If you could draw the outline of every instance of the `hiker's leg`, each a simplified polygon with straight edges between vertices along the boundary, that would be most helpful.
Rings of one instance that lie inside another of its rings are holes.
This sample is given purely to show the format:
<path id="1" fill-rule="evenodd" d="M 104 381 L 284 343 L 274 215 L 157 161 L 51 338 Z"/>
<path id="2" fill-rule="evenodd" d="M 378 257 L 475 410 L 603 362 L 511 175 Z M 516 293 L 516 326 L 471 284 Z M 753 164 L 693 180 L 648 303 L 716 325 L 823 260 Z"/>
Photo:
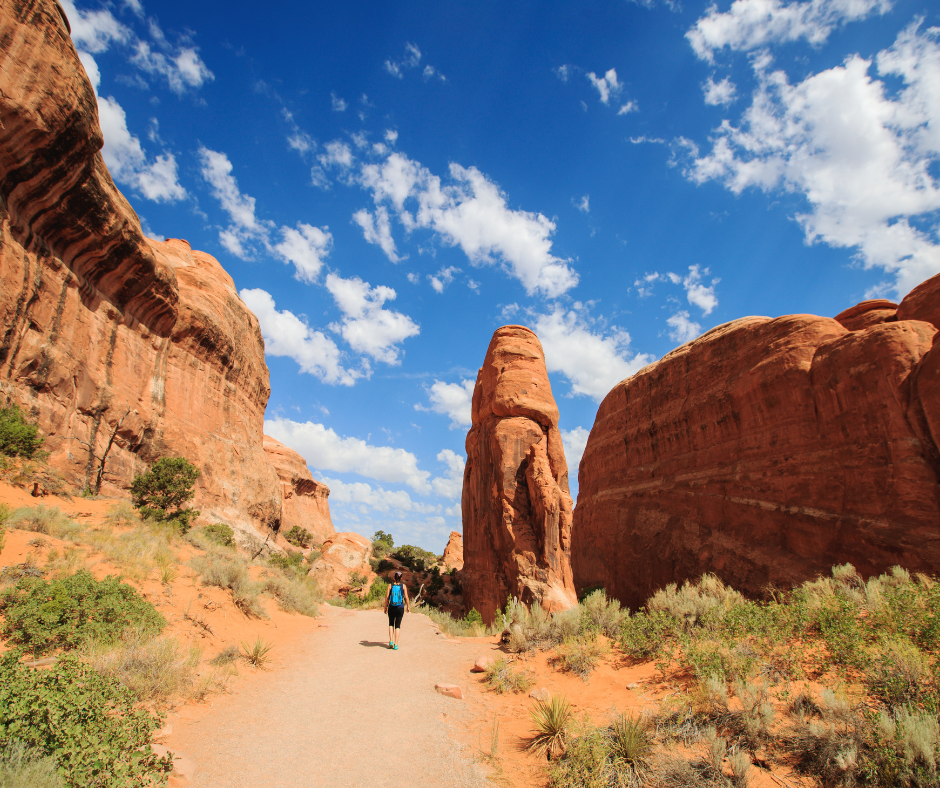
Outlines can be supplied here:
<path id="1" fill-rule="evenodd" d="M 390 623 L 389 628 L 389 642 L 393 642 L 394 630 L 393 626 Z"/>
<path id="2" fill-rule="evenodd" d="M 394 630 L 394 645 L 398 645 L 399 636 L 400 630 L 397 626 Z"/>

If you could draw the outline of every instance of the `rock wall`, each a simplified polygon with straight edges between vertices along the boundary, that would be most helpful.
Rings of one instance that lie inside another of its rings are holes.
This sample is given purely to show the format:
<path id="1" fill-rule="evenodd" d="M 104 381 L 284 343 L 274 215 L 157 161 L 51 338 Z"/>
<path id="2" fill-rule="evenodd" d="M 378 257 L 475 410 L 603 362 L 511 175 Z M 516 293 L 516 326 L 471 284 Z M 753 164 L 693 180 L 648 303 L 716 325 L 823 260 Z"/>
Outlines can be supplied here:
<path id="1" fill-rule="evenodd" d="M 315 480 L 310 473 L 304 460 L 299 454 L 270 436 L 264 435 L 263 448 L 268 460 L 275 470 L 280 481 L 282 498 L 282 530 L 285 534 L 290 527 L 296 525 L 309 531 L 313 537 L 313 544 L 319 545 L 335 534 L 329 510 L 328 498 L 330 491 L 326 485 Z"/>
<path id="2" fill-rule="evenodd" d="M 747 594 L 760 595 L 769 583 L 784 588 L 826 572 L 833 564 L 850 562 L 867 575 L 898 564 L 917 571 L 940 572 L 940 352 L 935 341 L 940 320 L 940 275 L 917 287 L 899 306 L 883 301 L 864 302 L 832 319 L 807 315 L 744 318 L 718 327 L 617 385 L 601 404 L 580 465 L 578 505 L 575 509 L 572 562 L 578 588 L 600 584 L 627 605 L 639 607 L 655 589 L 712 571 Z"/>
<path id="3" fill-rule="evenodd" d="M 442 556 L 442 561 L 446 570 L 455 569 L 459 571 L 464 567 L 463 551 L 463 541 L 462 536 L 459 532 L 453 531 L 449 534 L 449 539 Z"/>
<path id="4" fill-rule="evenodd" d="M 550 611 L 566 609 L 576 603 L 570 560 L 572 504 L 568 486 L 568 474 L 558 422 L 558 410 L 552 395 L 541 346 L 534 332 L 522 326 L 506 326 L 495 331 L 476 381 L 472 402 L 472 425 L 466 440 L 467 459 L 462 496 L 464 551 L 463 583 L 467 607 L 477 609 L 489 624 L 511 595 L 528 604 L 537 603 Z"/>
<path id="5" fill-rule="evenodd" d="M 102 138 L 94 93 L 71 41 L 64 15 L 55 0 L 8 0 L 0 8 L 0 395 L 24 408 L 39 423 L 52 464 L 79 488 L 93 484 L 100 458 L 114 435 L 104 474 L 103 492 L 125 493 L 134 476 L 162 455 L 183 455 L 201 468 L 194 504 L 206 514 L 240 527 L 279 527 L 282 517 L 281 484 L 262 447 L 262 418 L 270 391 L 258 321 L 240 300 L 232 280 L 215 259 L 178 240 L 155 242 L 143 235 L 138 217 L 114 184 L 101 157 Z"/>
<path id="6" fill-rule="evenodd" d="M 309 574 L 316 582 L 327 598 L 333 598 L 359 584 L 353 582 L 353 575 L 358 574 L 364 581 L 364 587 L 367 592 L 376 575 L 371 569 L 370 560 L 373 555 L 373 546 L 371 540 L 357 533 L 349 532 L 332 534 L 321 546 L 321 556 L 314 561 Z"/>

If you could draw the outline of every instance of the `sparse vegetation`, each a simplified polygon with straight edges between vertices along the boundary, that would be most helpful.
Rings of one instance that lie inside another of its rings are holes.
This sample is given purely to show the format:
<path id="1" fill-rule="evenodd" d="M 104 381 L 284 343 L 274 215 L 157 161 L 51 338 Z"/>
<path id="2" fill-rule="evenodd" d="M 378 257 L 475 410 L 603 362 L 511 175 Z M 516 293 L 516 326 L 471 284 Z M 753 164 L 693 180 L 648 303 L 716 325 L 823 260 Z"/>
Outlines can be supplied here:
<path id="1" fill-rule="evenodd" d="M 14 740 L 0 752 L 0 788 L 63 788 L 63 783 L 59 775 L 55 758 L 50 756 L 44 756 L 38 751 L 29 749 L 20 740 Z"/>
<path id="2" fill-rule="evenodd" d="M 172 522 L 184 533 L 189 530 L 192 522 L 199 515 L 199 511 L 182 507 L 194 497 L 193 487 L 200 474 L 200 470 L 182 457 L 165 457 L 157 460 L 147 473 L 135 477 L 131 486 L 131 490 L 134 506 L 138 508 L 143 516 L 159 521 Z"/>
<path id="3" fill-rule="evenodd" d="M 33 507 L 19 507 L 12 512 L 6 523 L 8 527 L 35 532 L 62 539 L 72 539 L 81 531 L 80 526 L 57 508 L 40 505 Z"/>
<path id="4" fill-rule="evenodd" d="M 413 572 L 423 572 L 428 568 L 437 562 L 437 557 L 434 553 L 412 545 L 404 545 L 395 550 L 391 557 L 394 558 Z"/>
<path id="5" fill-rule="evenodd" d="M 304 549 L 308 548 L 312 544 L 313 538 L 309 531 L 299 526 L 293 526 L 285 535 L 286 541 L 295 546 Z"/>
<path id="6" fill-rule="evenodd" d="M 235 543 L 234 538 L 234 530 L 228 525 L 224 523 L 213 523 L 201 529 L 204 536 L 210 541 L 223 547 L 233 547 Z"/>
<path id="7" fill-rule="evenodd" d="M 653 743 L 648 726 L 644 720 L 626 715 L 617 715 L 607 727 L 596 727 L 586 722 L 582 725 L 579 735 L 571 739 L 563 755 L 549 771 L 549 784 L 550 788 L 606 788 L 610 786 L 637 787 L 645 785 L 645 778 L 649 774 Z"/>
<path id="8" fill-rule="evenodd" d="M 531 674 L 525 671 L 518 671 L 513 669 L 513 663 L 505 658 L 499 658 L 486 668 L 486 681 L 489 688 L 499 694 L 524 692 L 530 688 L 534 682 Z"/>
<path id="9" fill-rule="evenodd" d="M 537 700 L 531 713 L 531 717 L 535 732 L 527 748 L 539 755 L 546 755 L 549 760 L 560 755 L 566 750 L 573 724 L 573 713 L 569 703 L 565 698 L 556 694 L 547 700 Z"/>
<path id="10" fill-rule="evenodd" d="M 261 598 L 264 587 L 262 583 L 252 580 L 249 575 L 247 563 L 240 556 L 222 548 L 214 547 L 202 555 L 196 556 L 190 561 L 190 565 L 198 574 L 203 584 L 216 587 L 230 591 L 234 603 L 246 616 L 267 619 L 268 615 Z"/>
<path id="11" fill-rule="evenodd" d="M 253 643 L 243 643 L 241 655 L 249 664 L 262 670 L 270 659 L 269 654 L 273 647 L 272 645 L 266 643 L 259 635 Z"/>
<path id="12" fill-rule="evenodd" d="M 37 426 L 26 419 L 19 407 L 13 404 L 0 408 L 0 454 L 11 457 L 22 457 L 28 459 L 33 457 L 41 447 L 43 440 Z"/>

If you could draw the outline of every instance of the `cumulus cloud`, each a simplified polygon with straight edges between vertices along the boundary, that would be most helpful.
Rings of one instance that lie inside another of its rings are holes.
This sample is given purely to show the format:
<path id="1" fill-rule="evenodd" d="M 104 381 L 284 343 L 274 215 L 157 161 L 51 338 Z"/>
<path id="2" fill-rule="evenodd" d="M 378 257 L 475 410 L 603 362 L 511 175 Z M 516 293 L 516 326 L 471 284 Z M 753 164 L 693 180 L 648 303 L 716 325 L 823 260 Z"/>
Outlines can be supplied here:
<path id="1" fill-rule="evenodd" d="M 347 170 L 352 166 L 354 159 L 351 149 L 347 144 L 339 140 L 334 140 L 324 145 L 325 153 L 320 155 L 318 159 L 323 166 L 329 168 L 336 167 L 342 170 Z"/>
<path id="2" fill-rule="evenodd" d="M 551 313 L 538 315 L 535 320 L 535 330 L 544 348 L 547 368 L 550 372 L 560 372 L 570 381 L 572 394 L 588 396 L 598 402 L 620 381 L 634 374 L 653 359 L 652 355 L 637 353 L 630 355 L 630 335 L 615 327 L 608 331 L 595 332 L 586 309 L 583 305 L 576 303 L 573 308 L 567 311 L 558 304 Z"/>
<path id="3" fill-rule="evenodd" d="M 734 102 L 736 98 L 736 87 L 727 76 L 719 82 L 714 82 L 713 78 L 709 77 L 702 87 L 704 95 L 704 100 L 707 105 L 718 106 L 727 106 Z"/>
<path id="4" fill-rule="evenodd" d="M 69 20 L 71 31 L 71 37 L 77 49 L 96 54 L 106 51 L 112 42 L 125 43 L 133 38 L 132 31 L 117 20 L 109 10 L 83 11 L 77 9 L 72 0 L 60 0 Z"/>
<path id="5" fill-rule="evenodd" d="M 104 139 L 102 154 L 112 176 L 117 181 L 130 187 L 147 199 L 162 202 L 172 202 L 186 197 L 186 190 L 179 184 L 176 160 L 172 153 L 164 153 L 149 161 L 138 138 L 128 130 L 124 109 L 112 98 L 105 98 L 98 96 L 99 121 Z"/>
<path id="6" fill-rule="evenodd" d="M 302 222 L 296 228 L 284 227 L 280 228 L 282 241 L 274 246 L 274 250 L 281 259 L 295 266 L 295 278 L 308 283 L 314 283 L 332 246 L 333 238 L 327 227 L 318 228 Z"/>
<path id="7" fill-rule="evenodd" d="M 454 274 L 460 272 L 460 268 L 452 266 L 442 267 L 436 274 L 427 276 L 433 289 L 438 293 L 443 293 L 444 289 L 454 280 Z"/>
<path id="8" fill-rule="evenodd" d="M 681 344 L 688 342 L 697 337 L 702 333 L 702 329 L 701 324 L 691 321 L 689 311 L 681 310 L 667 318 L 667 323 L 670 327 L 669 334 L 670 338 Z"/>
<path id="9" fill-rule="evenodd" d="M 402 80 L 406 71 L 419 67 L 422 57 L 422 52 L 414 43 L 406 43 L 404 56 L 400 60 L 387 59 L 384 64 L 385 70 L 394 77 Z M 436 67 L 427 64 L 421 73 L 425 81 L 435 78 L 446 82 L 446 78 Z"/>
<path id="10" fill-rule="evenodd" d="M 571 430 L 561 430 L 563 444 L 570 477 L 577 479 L 580 462 L 584 452 L 589 435 L 589 430 L 579 426 Z"/>
<path id="11" fill-rule="evenodd" d="M 587 78 L 598 91 L 601 103 L 608 104 L 611 96 L 616 96 L 621 92 L 623 85 L 619 82 L 615 69 L 611 68 L 603 76 L 599 77 L 593 72 L 586 73 Z"/>
<path id="12" fill-rule="evenodd" d="M 383 251 L 391 262 L 396 263 L 402 259 L 398 254 L 394 240 L 391 234 L 390 220 L 385 206 L 378 206 L 374 215 L 365 209 L 360 210 L 353 214 L 353 219 L 363 231 L 363 236 L 368 243 L 378 245 Z"/>
<path id="13" fill-rule="evenodd" d="M 419 403 L 414 406 L 416 410 L 433 412 L 447 416 L 450 420 L 450 428 L 453 429 L 470 426 L 472 398 L 475 383 L 474 379 L 465 379 L 457 383 L 448 383 L 437 380 L 427 388 L 427 392 L 430 406 L 424 406 Z"/>
<path id="14" fill-rule="evenodd" d="M 584 195 L 577 201 L 572 201 L 579 210 L 585 213 L 590 213 L 589 195 Z"/>
<path id="15" fill-rule="evenodd" d="M 265 343 L 265 355 L 292 358 L 303 372 L 313 375 L 325 383 L 352 386 L 359 379 L 371 375 L 367 367 L 364 371 L 347 369 L 342 366 L 343 354 L 332 339 L 308 325 L 305 320 L 286 310 L 278 311 L 272 296 L 263 289 L 245 289 L 240 290 L 240 296 L 248 308 L 257 316 Z"/>
<path id="16" fill-rule="evenodd" d="M 335 92 L 331 92 L 331 102 L 332 110 L 338 112 L 345 112 L 348 106 L 347 102 L 343 99 L 337 96 Z"/>
<path id="17" fill-rule="evenodd" d="M 621 106 L 617 114 L 620 115 L 628 114 L 632 112 L 640 111 L 638 105 L 635 101 L 631 100 Z"/>
<path id="18" fill-rule="evenodd" d="M 702 276 L 707 276 L 711 273 L 708 268 L 702 269 L 697 265 L 691 265 L 689 269 L 689 274 L 683 277 L 673 273 L 666 274 L 673 284 L 681 284 L 685 290 L 688 302 L 701 309 L 704 315 L 710 314 L 719 303 L 715 292 L 715 287 L 721 280 L 714 277 L 709 285 L 705 285 L 702 280 Z"/>
<path id="19" fill-rule="evenodd" d="M 901 32 L 891 47 L 878 53 L 874 62 L 852 55 L 844 63 L 791 84 L 784 71 L 771 71 L 769 57 L 755 58 L 754 66 L 759 85 L 738 127 L 726 121 L 714 132 L 712 149 L 702 157 L 695 154 L 686 175 L 696 182 L 717 180 L 736 194 L 750 187 L 770 192 L 780 189 L 803 195 L 810 209 L 797 215 L 808 243 L 820 241 L 836 247 L 854 248 L 865 268 L 880 268 L 894 278 L 874 292 L 892 291 L 901 297 L 922 280 L 940 271 L 940 245 L 936 243 L 940 194 L 936 170 L 940 156 L 940 36 L 940 28 L 921 29 L 918 21 Z M 898 78 L 902 86 L 898 91 L 872 76 L 873 71 L 883 77 Z"/>
<path id="20" fill-rule="evenodd" d="M 419 326 L 409 317 L 399 312 L 385 309 L 384 302 L 396 299 L 395 290 L 384 285 L 373 287 L 359 278 L 344 279 L 333 272 L 327 276 L 325 284 L 343 314 L 342 321 L 331 324 L 331 329 L 339 333 L 354 350 L 391 365 L 400 364 L 398 345 L 406 339 L 420 333 Z"/>
<path id="21" fill-rule="evenodd" d="M 333 429 L 314 422 L 297 422 L 281 417 L 264 420 L 264 432 L 294 449 L 303 456 L 310 468 L 343 473 L 351 473 L 388 483 L 404 483 L 417 492 L 424 494 L 431 492 L 430 473 L 419 468 L 417 457 L 404 449 L 372 445 L 359 438 L 339 436 Z"/>
<path id="22" fill-rule="evenodd" d="M 733 51 L 750 51 L 776 43 L 804 39 L 815 46 L 824 43 L 833 30 L 849 22 L 862 19 L 874 13 L 882 14 L 891 9 L 891 0 L 812 0 L 786 3 L 781 0 L 734 0 L 727 12 L 719 12 L 717 5 L 712 5 L 685 35 L 699 58 L 712 63 L 716 52 L 726 47 Z"/>
<path id="23" fill-rule="evenodd" d="M 653 284 L 662 278 L 658 272 L 651 272 L 635 280 L 634 285 L 637 289 L 638 297 L 643 298 L 651 296 L 653 292 Z"/>
<path id="24" fill-rule="evenodd" d="M 566 261 L 551 254 L 552 236 L 556 224 L 543 215 L 509 208 L 505 196 L 496 184 L 474 167 L 466 168 L 452 162 L 449 168 L 451 182 L 447 184 L 418 163 L 397 152 L 392 154 L 382 163 L 364 165 L 360 178 L 362 185 L 371 191 L 376 204 L 390 203 L 406 230 L 425 228 L 435 231 L 445 243 L 460 247 L 474 265 L 499 264 L 522 283 L 529 295 L 538 292 L 550 297 L 559 296 L 576 285 L 579 277 Z M 416 203 L 414 210 L 409 209 L 409 200 Z"/>
<path id="25" fill-rule="evenodd" d="M 345 482 L 331 477 L 322 477 L 322 481 L 330 488 L 330 504 L 344 503 L 356 505 L 387 513 L 393 510 L 423 514 L 439 514 L 442 510 L 441 505 L 430 504 L 414 501 L 406 490 L 387 490 L 380 486 L 374 487 L 366 482 Z"/>
<path id="26" fill-rule="evenodd" d="M 196 48 L 189 46 L 165 52 L 158 51 L 146 41 L 138 41 L 135 52 L 131 59 L 134 64 L 143 71 L 153 76 L 163 77 L 172 91 L 181 95 L 190 89 L 198 89 L 206 82 L 214 79 L 214 75 L 200 57 Z"/>
<path id="27" fill-rule="evenodd" d="M 444 476 L 434 478 L 431 482 L 432 490 L 438 495 L 444 498 L 451 499 L 460 498 L 462 490 L 465 464 L 465 458 L 447 448 L 437 454 L 437 460 L 447 466 L 447 470 Z"/>
<path id="28" fill-rule="evenodd" d="M 564 64 L 552 70 L 561 82 L 568 82 L 572 73 L 576 69 L 572 65 Z"/>

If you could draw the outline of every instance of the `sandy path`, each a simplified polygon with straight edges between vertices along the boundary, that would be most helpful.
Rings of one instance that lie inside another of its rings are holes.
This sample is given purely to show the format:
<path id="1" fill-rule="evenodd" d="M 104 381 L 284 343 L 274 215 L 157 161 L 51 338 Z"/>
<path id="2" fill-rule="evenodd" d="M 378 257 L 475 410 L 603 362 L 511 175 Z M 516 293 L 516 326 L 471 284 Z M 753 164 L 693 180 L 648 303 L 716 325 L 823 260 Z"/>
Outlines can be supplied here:
<path id="1" fill-rule="evenodd" d="M 379 611 L 349 611 L 324 605 L 320 628 L 300 641 L 285 665 L 241 680 L 235 693 L 217 698 L 212 706 L 188 707 L 169 718 L 174 731 L 164 740 L 169 749 L 191 760 L 196 768 L 190 785 L 205 788 L 344 788 L 398 786 L 485 786 L 471 758 L 448 736 L 450 723 L 459 723 L 471 713 L 464 702 L 437 694 L 434 683 L 453 683 L 468 687 L 467 660 L 473 646 L 447 641 L 426 617 L 406 614 L 399 651 L 387 649 L 387 618 Z"/>

